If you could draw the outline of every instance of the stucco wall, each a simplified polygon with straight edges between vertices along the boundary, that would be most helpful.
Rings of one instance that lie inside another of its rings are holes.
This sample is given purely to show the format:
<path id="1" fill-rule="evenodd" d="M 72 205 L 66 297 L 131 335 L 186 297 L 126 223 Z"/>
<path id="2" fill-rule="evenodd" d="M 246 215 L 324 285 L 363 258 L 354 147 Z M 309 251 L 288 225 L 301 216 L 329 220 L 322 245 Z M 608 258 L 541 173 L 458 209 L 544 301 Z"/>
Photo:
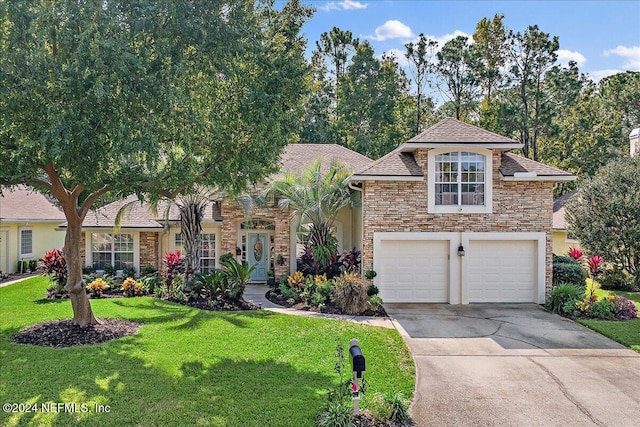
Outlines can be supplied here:
<path id="1" fill-rule="evenodd" d="M 373 232 L 545 232 L 547 237 L 546 250 L 546 274 L 545 281 L 548 292 L 552 281 L 552 238 L 551 231 L 552 223 L 553 183 L 545 181 L 528 181 L 508 182 L 500 180 L 498 169 L 500 165 L 499 153 L 495 152 L 493 158 L 494 162 L 493 185 L 493 212 L 489 214 L 428 214 L 427 209 L 427 181 L 365 181 L 363 195 L 363 216 L 364 226 L 363 249 L 363 269 L 373 269 Z M 419 165 L 427 172 L 426 152 L 418 152 L 415 157 Z"/>
<path id="2" fill-rule="evenodd" d="M 24 259 L 39 259 L 43 256 L 45 252 L 54 249 L 59 249 L 64 246 L 65 232 L 54 229 L 60 222 L 50 223 L 12 223 L 2 222 L 0 225 L 0 230 L 7 233 L 2 233 L 6 238 L 6 242 L 3 241 L 0 245 L 0 269 L 5 273 L 12 273 L 17 271 L 20 249 L 19 231 L 21 228 L 32 229 L 33 253 L 31 257 Z"/>

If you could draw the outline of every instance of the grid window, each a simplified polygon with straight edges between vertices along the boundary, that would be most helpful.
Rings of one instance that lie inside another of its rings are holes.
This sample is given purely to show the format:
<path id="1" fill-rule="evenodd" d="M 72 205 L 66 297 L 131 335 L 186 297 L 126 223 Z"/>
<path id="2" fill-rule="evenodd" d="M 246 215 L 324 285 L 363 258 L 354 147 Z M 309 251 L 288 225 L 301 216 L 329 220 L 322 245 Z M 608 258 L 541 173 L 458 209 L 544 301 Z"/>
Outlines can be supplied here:
<path id="1" fill-rule="evenodd" d="M 216 262 L 215 237 L 215 233 L 204 233 L 200 235 L 201 242 L 200 245 L 200 273 L 208 274 L 214 271 Z M 184 255 L 184 245 L 183 238 L 181 233 L 175 233 L 175 246 L 176 250 L 180 250 Z"/>
<path id="2" fill-rule="evenodd" d="M 134 249 L 133 236 L 129 234 L 92 233 L 91 237 L 92 247 L 92 253 L 93 267 L 97 270 L 104 270 L 106 266 L 114 266 L 116 270 L 122 270 L 128 267 L 133 267 L 134 263 Z"/>
<path id="3" fill-rule="evenodd" d="M 20 232 L 20 257 L 29 257 L 33 255 L 33 231 L 30 229 L 21 229 Z"/>
<path id="4" fill-rule="evenodd" d="M 435 172 L 435 205 L 485 205 L 485 156 L 476 153 L 462 152 L 453 152 L 437 155 L 435 158 L 436 174 Z"/>

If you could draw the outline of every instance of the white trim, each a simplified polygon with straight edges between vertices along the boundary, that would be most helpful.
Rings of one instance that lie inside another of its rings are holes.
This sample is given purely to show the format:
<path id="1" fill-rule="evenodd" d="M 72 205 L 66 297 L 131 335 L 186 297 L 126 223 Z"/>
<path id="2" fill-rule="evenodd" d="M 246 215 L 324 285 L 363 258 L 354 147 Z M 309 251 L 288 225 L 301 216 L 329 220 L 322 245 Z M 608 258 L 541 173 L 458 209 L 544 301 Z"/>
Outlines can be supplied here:
<path id="1" fill-rule="evenodd" d="M 106 232 L 106 230 L 95 230 L 93 231 L 83 230 L 85 234 L 85 266 L 93 266 L 92 236 L 92 234 L 108 234 L 112 235 L 123 234 L 131 234 L 133 239 L 133 266 L 137 272 L 140 272 L 140 232 L 129 230 L 120 230 L 116 233 L 112 228 L 110 232 Z M 118 275 L 122 275 L 122 270 L 117 270 Z M 103 270 L 96 270 L 96 272 L 103 272 Z M 112 254 L 114 253 L 114 249 L 112 247 Z"/>
<path id="2" fill-rule="evenodd" d="M 478 148 L 469 149 L 456 146 L 457 150 L 452 151 L 451 149 L 445 148 L 429 150 L 428 155 L 427 201 L 428 199 L 427 210 L 428 213 L 459 213 L 463 214 L 472 213 L 492 213 L 493 203 L 493 153 L 490 149 Z M 485 171 L 484 169 L 485 180 L 484 184 L 485 188 L 484 200 L 485 204 L 480 206 L 474 205 L 435 205 L 435 159 L 436 155 L 442 154 L 451 152 L 467 152 L 479 154 L 485 156 Z"/>
<path id="3" fill-rule="evenodd" d="M 400 147 L 400 151 L 403 152 L 415 151 L 417 149 L 431 148 L 440 149 L 440 148 L 449 150 L 454 149 L 458 151 L 468 151 L 468 149 L 502 149 L 511 150 L 523 148 L 524 144 L 516 143 L 463 143 L 457 142 L 445 143 L 431 142 L 427 143 L 415 142 L 406 142 Z"/>
<path id="4" fill-rule="evenodd" d="M 380 271 L 381 262 L 380 258 L 382 242 L 386 240 L 426 241 L 449 241 L 449 304 L 460 304 L 460 271 L 458 263 L 453 260 L 453 256 L 457 257 L 457 249 L 459 241 L 459 233 L 455 232 L 373 232 L 373 271 Z M 374 285 L 379 286 L 379 278 L 374 278 Z M 452 286 L 455 282 L 459 286 Z"/>
<path id="5" fill-rule="evenodd" d="M 546 232 L 463 232 L 461 238 L 463 247 L 469 247 L 469 242 L 474 240 L 511 241 L 537 241 L 537 262 L 536 269 L 537 273 L 536 284 L 536 299 L 535 303 L 541 304 L 545 304 L 546 278 Z M 463 258 L 461 267 L 462 275 L 462 304 L 469 304 L 469 295 L 468 288 L 463 284 L 468 283 L 468 265 Z"/>
<path id="6" fill-rule="evenodd" d="M 559 181 L 573 181 L 577 179 L 577 177 L 573 175 L 566 175 L 560 176 L 556 175 L 544 176 L 538 175 L 534 177 L 505 176 L 500 171 L 500 179 L 503 181 L 550 181 L 554 182 Z"/>
<path id="7" fill-rule="evenodd" d="M 411 176 L 389 175 L 353 175 L 347 179 L 347 183 L 355 181 L 359 182 L 368 181 L 424 181 L 424 176 Z"/>

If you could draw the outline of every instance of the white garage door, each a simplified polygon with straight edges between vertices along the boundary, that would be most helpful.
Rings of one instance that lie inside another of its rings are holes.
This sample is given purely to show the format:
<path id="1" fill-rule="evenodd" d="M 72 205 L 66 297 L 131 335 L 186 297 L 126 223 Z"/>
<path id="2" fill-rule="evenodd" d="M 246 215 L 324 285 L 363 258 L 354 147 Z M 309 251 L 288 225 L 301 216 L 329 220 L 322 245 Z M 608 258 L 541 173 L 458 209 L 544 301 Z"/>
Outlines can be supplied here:
<path id="1" fill-rule="evenodd" d="M 477 302 L 536 302 L 537 266 L 537 242 L 529 240 L 524 241 L 516 240 L 470 240 L 464 262 L 467 270 L 463 280 L 463 289 L 466 285 L 470 303 Z"/>
<path id="2" fill-rule="evenodd" d="M 379 259 L 377 283 L 380 291 L 381 298 L 386 302 L 449 302 L 449 241 L 383 240 L 375 254 L 375 258 Z"/>

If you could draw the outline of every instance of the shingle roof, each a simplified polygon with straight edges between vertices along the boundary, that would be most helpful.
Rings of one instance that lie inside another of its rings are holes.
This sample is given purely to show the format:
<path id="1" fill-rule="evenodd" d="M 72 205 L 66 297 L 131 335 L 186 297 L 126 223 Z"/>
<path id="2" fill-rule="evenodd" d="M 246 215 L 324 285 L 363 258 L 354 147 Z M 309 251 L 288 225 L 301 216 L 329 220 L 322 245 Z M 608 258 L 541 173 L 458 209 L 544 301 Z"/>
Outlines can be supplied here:
<path id="1" fill-rule="evenodd" d="M 45 221 L 61 221 L 65 220 L 65 216 L 61 208 L 58 207 L 55 200 L 37 191 L 24 186 L 17 186 L 10 189 L 4 187 L 0 199 L 0 217 L 1 221 L 14 220 Z"/>
<path id="2" fill-rule="evenodd" d="M 397 149 L 393 151 L 364 168 L 357 170 L 354 176 L 383 176 L 406 177 L 419 177 L 423 176 L 422 170 L 415 160 L 413 153 L 402 152 Z"/>
<path id="3" fill-rule="evenodd" d="M 166 204 L 161 204 L 156 212 L 151 211 L 148 204 L 141 204 L 134 195 L 123 200 L 114 202 L 92 212 L 87 215 L 83 223 L 83 227 L 92 228 L 98 228 L 102 227 L 113 228 L 117 214 L 124 205 L 129 204 L 121 220 L 120 228 L 145 228 L 162 229 L 165 217 Z M 340 160 L 348 169 L 353 170 L 370 165 L 373 161 L 367 157 L 336 144 L 291 144 L 286 147 L 280 158 L 281 170 L 294 172 L 301 170 L 310 165 L 319 157 L 323 158 L 323 167 L 328 166 L 334 160 Z M 179 221 L 179 212 L 175 205 L 171 205 L 167 219 L 171 221 Z M 210 202 L 205 209 L 204 218 L 213 218 L 213 208 Z"/>
<path id="4" fill-rule="evenodd" d="M 406 142 L 413 143 L 486 143 L 513 144 L 519 146 L 519 142 L 495 133 L 461 121 L 453 118 L 445 118 L 416 136 Z"/>
<path id="5" fill-rule="evenodd" d="M 554 177 L 573 177 L 571 173 L 552 167 L 512 153 L 503 153 L 500 170 L 503 176 L 513 176 L 518 172 L 526 173 L 529 172 L 535 172 L 537 176 Z"/>
<path id="6" fill-rule="evenodd" d="M 291 144 L 286 146 L 280 158 L 281 171 L 290 172 L 296 172 L 304 169 L 309 166 L 318 158 L 323 158 L 323 166 L 328 166 L 332 161 L 337 160 L 344 164 L 350 170 L 358 170 L 370 165 L 373 161 L 367 157 L 342 146 L 335 144 L 308 144 Z"/>
<path id="7" fill-rule="evenodd" d="M 571 192 L 559 197 L 554 200 L 553 207 L 553 223 L 552 228 L 555 230 L 564 230 L 568 229 L 568 225 L 565 218 L 565 203 L 574 197 L 576 194 L 575 192 Z"/>

